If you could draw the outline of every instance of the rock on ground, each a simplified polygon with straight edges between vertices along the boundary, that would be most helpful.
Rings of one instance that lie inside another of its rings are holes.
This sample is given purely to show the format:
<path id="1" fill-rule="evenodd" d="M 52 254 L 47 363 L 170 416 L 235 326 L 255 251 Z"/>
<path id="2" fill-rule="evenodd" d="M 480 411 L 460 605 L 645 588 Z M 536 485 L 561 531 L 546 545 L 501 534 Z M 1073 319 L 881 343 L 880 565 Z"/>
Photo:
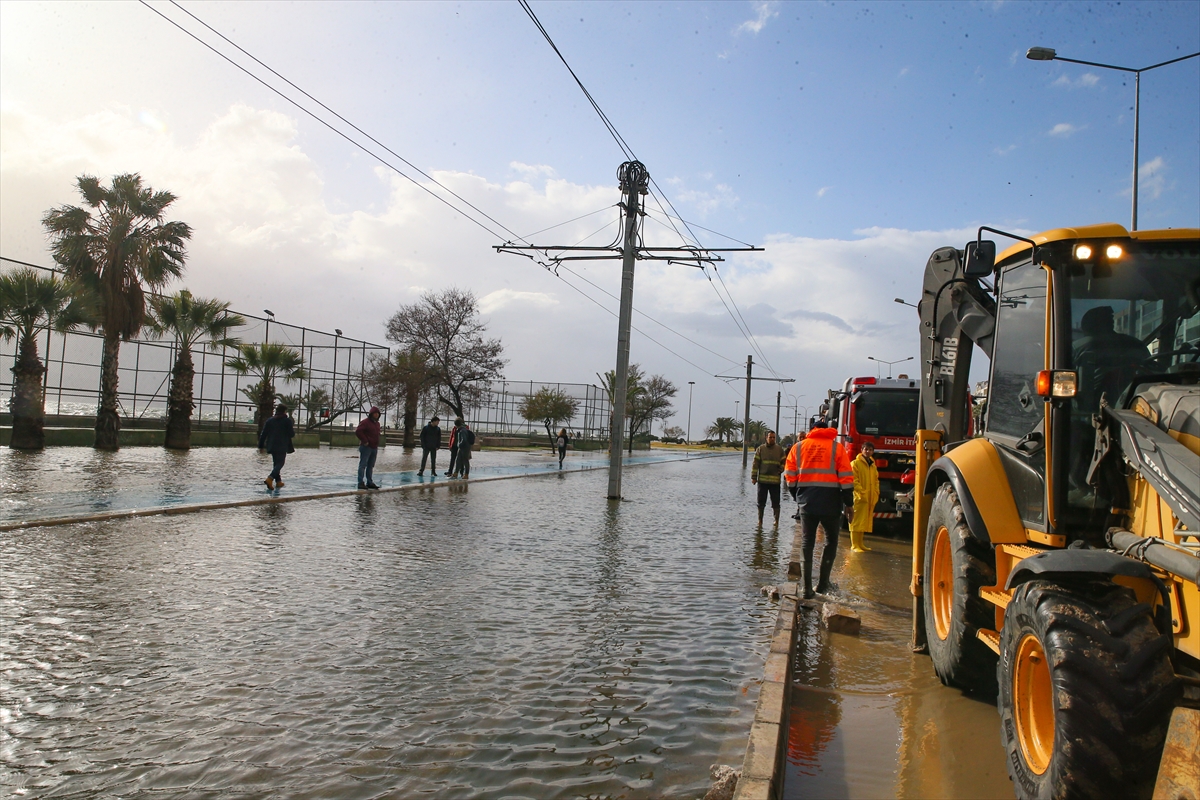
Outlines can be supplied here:
<path id="1" fill-rule="evenodd" d="M 740 776 L 740 771 L 725 765 L 712 765 L 710 772 L 714 782 L 712 786 L 704 796 L 702 800 L 732 800 L 737 782 Z"/>

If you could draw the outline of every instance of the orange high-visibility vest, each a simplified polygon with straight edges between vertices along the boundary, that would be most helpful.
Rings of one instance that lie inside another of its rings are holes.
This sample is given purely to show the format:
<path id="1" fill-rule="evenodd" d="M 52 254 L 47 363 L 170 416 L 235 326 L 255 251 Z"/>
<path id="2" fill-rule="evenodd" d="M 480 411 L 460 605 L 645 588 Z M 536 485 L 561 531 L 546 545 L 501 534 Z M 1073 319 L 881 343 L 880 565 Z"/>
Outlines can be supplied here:
<path id="1" fill-rule="evenodd" d="M 809 432 L 805 439 L 791 449 L 785 467 L 785 478 L 789 487 L 820 487 L 836 489 L 852 489 L 854 484 L 853 473 L 846 449 L 835 441 L 837 433 L 833 428 L 822 428 Z"/>

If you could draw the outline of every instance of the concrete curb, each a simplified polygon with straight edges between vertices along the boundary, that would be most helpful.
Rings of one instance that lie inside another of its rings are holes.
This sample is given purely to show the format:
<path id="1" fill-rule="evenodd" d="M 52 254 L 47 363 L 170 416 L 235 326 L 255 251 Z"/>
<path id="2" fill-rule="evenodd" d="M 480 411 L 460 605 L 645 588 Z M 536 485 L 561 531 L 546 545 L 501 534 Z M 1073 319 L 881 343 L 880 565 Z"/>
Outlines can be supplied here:
<path id="1" fill-rule="evenodd" d="M 792 673 L 792 653 L 795 646 L 797 606 L 794 583 L 780 586 L 780 606 L 765 667 L 758 700 L 740 776 L 736 786 L 734 800 L 772 800 L 780 795 L 783 788 L 783 771 L 787 746 Z"/>
<path id="2" fill-rule="evenodd" d="M 416 483 L 373 490 L 346 490 L 300 495 L 270 496 L 240 500 L 187 504 L 176 506 L 159 506 L 142 509 L 129 509 L 91 514 L 28 520 L 18 522 L 0 523 L 0 532 L 141 517 L 193 513 L 202 511 L 328 499 L 360 495 L 367 495 L 455 486 L 459 487 L 486 482 L 587 472 L 608 468 L 608 463 L 585 466 L 565 472 L 551 471 L 484 477 L 462 480 L 450 480 L 427 483 Z M 709 453 L 683 458 L 644 463 L 624 464 L 625 468 L 641 467 L 687 460 L 712 457 Z"/>

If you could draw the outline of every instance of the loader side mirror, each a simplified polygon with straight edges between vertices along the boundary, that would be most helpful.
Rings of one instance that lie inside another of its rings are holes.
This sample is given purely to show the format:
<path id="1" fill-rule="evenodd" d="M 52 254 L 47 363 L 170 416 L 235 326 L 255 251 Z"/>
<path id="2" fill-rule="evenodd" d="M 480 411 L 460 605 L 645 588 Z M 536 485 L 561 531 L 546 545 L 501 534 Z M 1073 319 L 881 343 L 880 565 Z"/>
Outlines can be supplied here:
<path id="1" fill-rule="evenodd" d="M 996 243 L 991 240 L 977 240 L 966 245 L 964 265 L 964 275 L 969 278 L 978 278 L 990 276 L 994 269 L 996 253 Z"/>

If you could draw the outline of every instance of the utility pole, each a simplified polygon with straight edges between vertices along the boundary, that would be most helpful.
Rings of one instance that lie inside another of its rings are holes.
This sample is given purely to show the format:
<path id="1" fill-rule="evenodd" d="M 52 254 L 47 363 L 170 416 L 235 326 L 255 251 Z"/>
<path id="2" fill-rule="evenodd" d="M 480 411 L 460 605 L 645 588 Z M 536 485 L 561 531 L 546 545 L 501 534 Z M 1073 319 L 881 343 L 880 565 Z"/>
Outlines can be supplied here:
<path id="1" fill-rule="evenodd" d="M 781 398 L 782 392 L 777 390 L 776 414 L 775 425 L 774 429 L 778 438 L 780 420 Z"/>
<path id="2" fill-rule="evenodd" d="M 621 499 L 622 452 L 624 443 L 624 416 L 626 401 L 635 260 L 657 260 L 703 269 L 705 265 L 723 261 L 720 252 L 762 252 L 759 247 L 711 248 L 695 245 L 680 247 L 658 247 L 642 243 L 641 219 L 645 214 L 640 208 L 640 198 L 648 193 L 649 172 L 639 160 L 629 160 L 620 165 L 617 176 L 624 199 L 620 204 L 624 235 L 619 248 L 617 241 L 605 246 L 547 246 L 528 244 L 516 245 L 510 241 L 493 247 L 497 252 L 521 255 L 529 258 L 557 276 L 557 267 L 566 261 L 583 260 L 622 260 L 622 287 L 618 325 L 617 365 L 616 369 L 608 489 L 608 499 Z"/>
<path id="3" fill-rule="evenodd" d="M 690 430 L 692 406 L 692 391 L 696 381 L 689 381 L 689 401 L 688 412 L 687 435 L 687 443 L 690 444 Z"/>
<path id="4" fill-rule="evenodd" d="M 753 361 L 752 356 L 748 354 L 746 366 L 746 387 L 745 398 L 746 408 L 743 423 L 743 468 L 748 464 L 748 427 L 750 419 L 751 391 L 751 384 L 753 380 L 771 381 L 782 383 L 795 382 L 790 378 L 776 378 L 754 377 L 752 373 Z M 727 380 L 737 380 L 735 376 L 716 375 L 715 377 Z M 778 404 L 777 406 L 777 428 L 778 426 Z"/>
<path id="5" fill-rule="evenodd" d="M 648 184 L 648 172 L 639 161 L 623 163 L 617 174 L 624 197 L 625 223 L 622 256 L 622 285 L 620 302 L 614 397 L 613 402 L 613 418 L 607 498 L 618 501 L 621 497 L 621 489 L 624 428 L 626 409 L 635 259 L 637 255 L 637 241 L 640 197 L 646 193 Z"/>

